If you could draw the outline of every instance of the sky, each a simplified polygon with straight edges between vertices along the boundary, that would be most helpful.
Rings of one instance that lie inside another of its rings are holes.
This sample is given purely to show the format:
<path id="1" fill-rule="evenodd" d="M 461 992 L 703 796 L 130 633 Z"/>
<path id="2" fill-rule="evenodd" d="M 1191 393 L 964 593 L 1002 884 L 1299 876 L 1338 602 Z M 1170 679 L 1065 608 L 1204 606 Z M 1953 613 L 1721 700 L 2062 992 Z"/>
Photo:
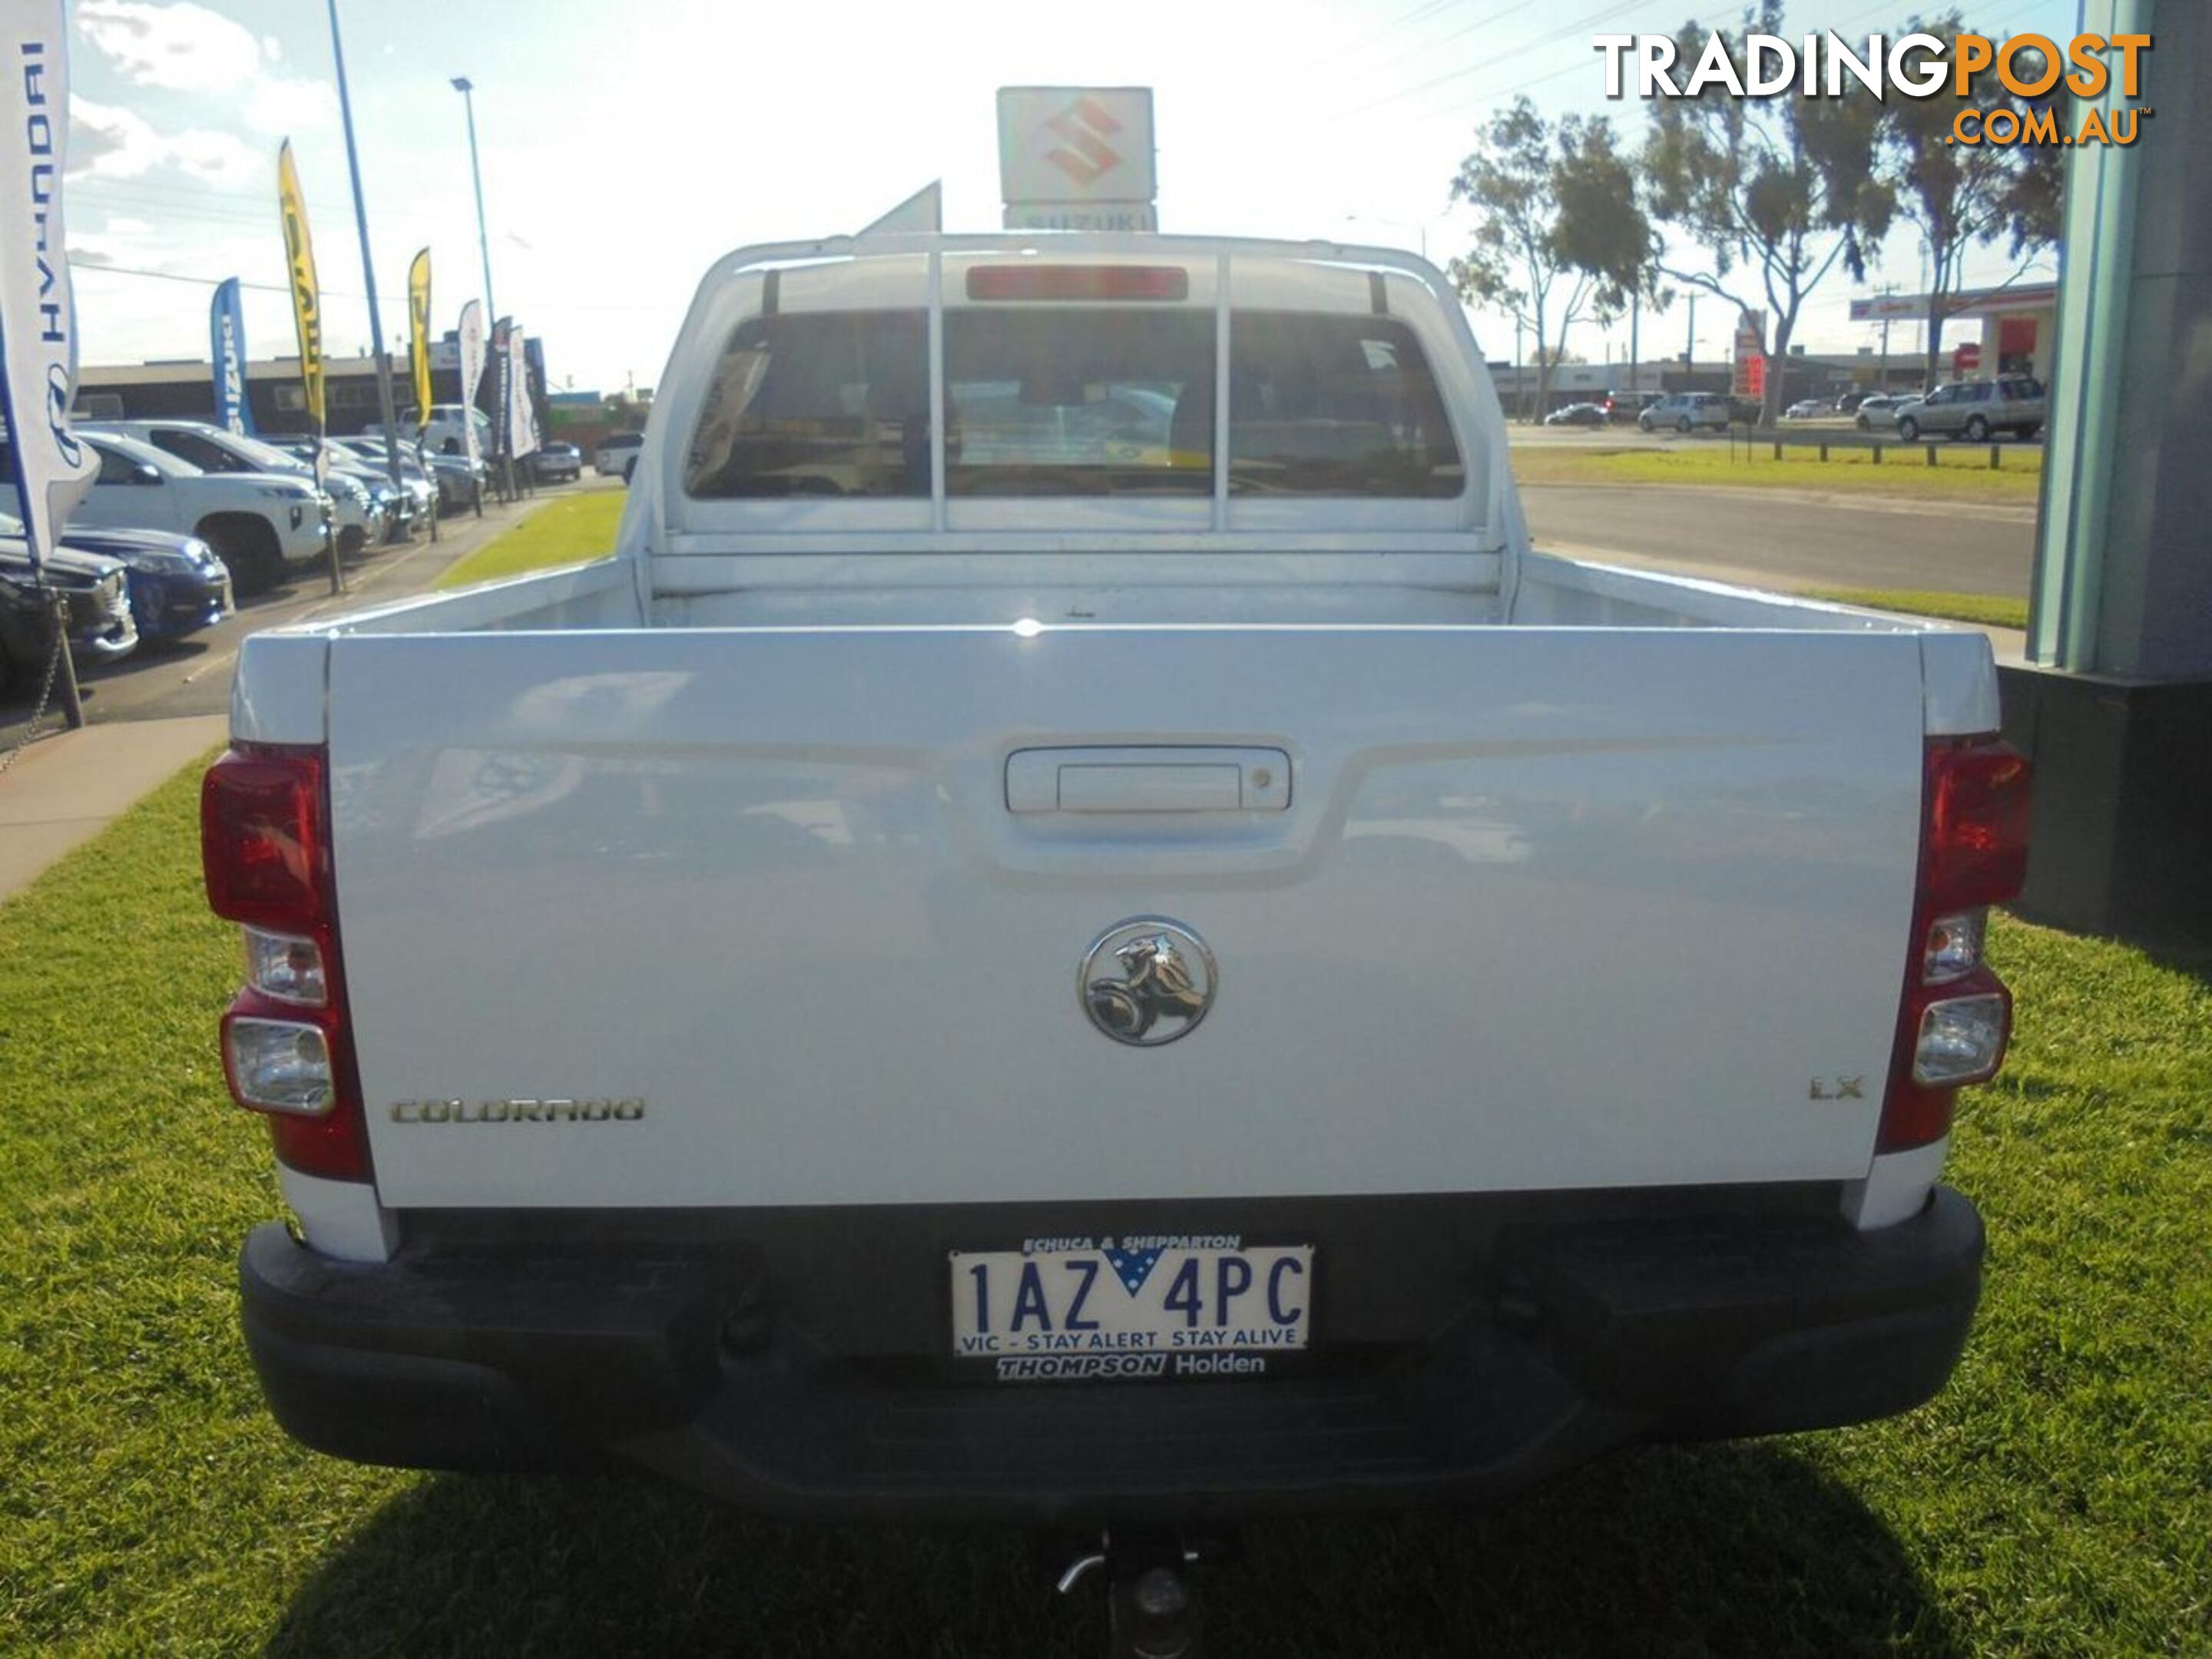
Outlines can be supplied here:
<path id="1" fill-rule="evenodd" d="M 473 80 L 495 300 L 544 342 L 554 387 L 605 392 L 655 385 L 698 279 L 720 254 L 749 243 L 854 232 L 916 188 L 941 179 L 948 230 L 991 230 L 1000 222 L 994 90 L 1005 84 L 1154 88 L 1160 228 L 1169 231 L 1359 240 L 1426 250 L 1439 264 L 1467 245 L 1468 216 L 1449 204 L 1449 181 L 1486 117 L 1524 91 L 1547 113 L 1610 114 L 1632 140 L 1643 132 L 1644 106 L 1607 100 L 1596 33 L 1672 32 L 1686 20 L 1735 22 L 1741 0 L 1116 0 L 1082 5 L 823 0 L 807 6 L 680 0 L 337 0 L 386 343 L 404 347 L 406 266 L 418 247 L 433 250 L 434 323 L 441 332 L 483 288 L 463 104 L 451 77 Z M 278 141 L 291 137 L 308 204 L 331 356 L 366 351 L 370 316 L 339 114 L 329 15 L 323 0 L 71 0 L 73 114 L 66 211 L 87 363 L 206 357 L 208 298 L 216 280 L 241 276 L 252 356 L 295 351 L 274 184 Z M 1968 24 L 1986 33 L 2075 32 L 2076 0 L 1966 0 Z M 1809 302 L 1796 337 L 1814 351 L 1851 351 L 1875 337 L 1847 317 L 1854 286 L 1839 272 Z M 1791 0 L 1789 27 L 1865 33 L 1936 4 Z M 1914 234 L 1901 227 L 1868 285 L 1923 286 Z M 1644 359 L 1681 351 L 1687 318 L 1682 304 L 1644 322 Z M 1580 325 L 1567 346 L 1593 362 L 1627 356 L 1627 326 Z M 1725 356 L 1735 319 L 1710 299 L 1697 307 L 1697 355 Z M 1476 337 L 1492 359 L 1511 355 L 1511 325 L 1475 312 Z M 1968 281 L 2001 280 L 2014 270 L 2000 246 L 1969 264 Z"/>

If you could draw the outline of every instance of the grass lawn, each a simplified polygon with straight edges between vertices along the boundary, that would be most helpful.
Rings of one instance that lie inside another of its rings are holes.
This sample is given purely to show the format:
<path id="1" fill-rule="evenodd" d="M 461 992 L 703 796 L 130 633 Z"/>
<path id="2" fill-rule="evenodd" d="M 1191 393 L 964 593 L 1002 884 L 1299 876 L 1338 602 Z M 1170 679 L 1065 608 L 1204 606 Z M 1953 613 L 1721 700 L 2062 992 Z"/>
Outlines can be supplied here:
<path id="1" fill-rule="evenodd" d="M 2038 500 L 2042 458 L 2039 447 L 2004 443 L 2000 470 L 1988 469 L 1988 446 L 1937 444 L 1938 465 L 1928 467 L 1922 447 L 1888 448 L 1877 465 L 1868 451 L 1838 447 L 1824 464 L 1814 449 L 1785 447 L 1778 462 L 1767 447 L 1737 445 L 1733 457 L 1726 442 L 1696 441 L 1661 448 L 1606 448 L 1601 436 L 1587 449 L 1551 444 L 1516 446 L 1511 452 L 1513 471 L 1522 485 L 1591 483 L 1681 484 L 1735 488 L 1784 488 L 1808 491 L 2031 506 Z"/>
<path id="2" fill-rule="evenodd" d="M 1959 621 L 1983 626 L 2023 629 L 2027 626 L 2028 601 L 2008 597 L 1934 591 L 1842 588 L 1801 589 L 1804 597 L 1866 608 Z"/>
<path id="3" fill-rule="evenodd" d="M 994 1533 L 793 1527 L 752 1520 L 646 1482 L 430 1476 L 351 1468 L 293 1448 L 263 1413 L 235 1329 L 233 1257 L 242 1234 L 278 1206 L 260 1128 L 224 1102 L 213 1030 L 240 967 L 235 933 L 201 907 L 191 776 L 171 784 L 0 910 L 0 1650 L 28 1654 L 820 1653 L 1043 1656 L 1095 1651 L 1096 1602 L 1055 1601 L 1030 1575 L 1020 1540 Z M 2008 922 L 1992 948 L 2020 994 L 2022 1034 L 2003 1080 L 1966 1102 L 1952 1173 L 1984 1208 L 1991 1239 L 1984 1313 L 1959 1375 L 1938 1401 L 1903 1419 L 1834 1435 L 1630 1453 L 1579 1473 L 1501 1512 L 1269 1524 L 1249 1534 L 1250 1560 L 1215 1583 L 1213 1622 L 1224 1654 L 2205 1654 L 2212 1633 L 2212 969 Z"/>
<path id="4" fill-rule="evenodd" d="M 605 557 L 613 550 L 617 527 L 628 497 L 626 489 L 591 489 L 561 499 L 534 510 L 526 520 L 458 561 L 438 578 L 437 588 L 451 588 L 525 574 L 533 570 Z"/>

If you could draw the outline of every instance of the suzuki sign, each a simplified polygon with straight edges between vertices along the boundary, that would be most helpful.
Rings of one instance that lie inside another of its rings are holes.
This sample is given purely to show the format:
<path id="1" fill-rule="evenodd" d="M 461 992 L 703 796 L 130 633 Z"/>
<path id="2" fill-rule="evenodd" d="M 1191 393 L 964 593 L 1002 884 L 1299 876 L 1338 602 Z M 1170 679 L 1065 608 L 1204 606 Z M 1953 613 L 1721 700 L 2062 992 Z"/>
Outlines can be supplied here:
<path id="1" fill-rule="evenodd" d="M 1001 88 L 997 95 L 1004 225 L 1008 228 L 1148 231 L 1157 229 L 1152 92 L 1145 88 L 1092 88 L 1023 87 Z"/>

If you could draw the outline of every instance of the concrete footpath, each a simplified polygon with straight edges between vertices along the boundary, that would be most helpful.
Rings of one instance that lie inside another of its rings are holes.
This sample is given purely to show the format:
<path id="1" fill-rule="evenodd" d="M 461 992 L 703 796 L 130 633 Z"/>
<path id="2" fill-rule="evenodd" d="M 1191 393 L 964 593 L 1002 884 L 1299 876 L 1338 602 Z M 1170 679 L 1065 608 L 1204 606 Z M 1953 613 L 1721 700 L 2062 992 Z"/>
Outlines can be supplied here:
<path id="1" fill-rule="evenodd" d="M 0 780 L 0 900 L 19 891 L 65 854 L 87 841 L 158 785 L 225 740 L 228 716 L 210 715 L 91 726 L 40 739 L 26 749 Z"/>

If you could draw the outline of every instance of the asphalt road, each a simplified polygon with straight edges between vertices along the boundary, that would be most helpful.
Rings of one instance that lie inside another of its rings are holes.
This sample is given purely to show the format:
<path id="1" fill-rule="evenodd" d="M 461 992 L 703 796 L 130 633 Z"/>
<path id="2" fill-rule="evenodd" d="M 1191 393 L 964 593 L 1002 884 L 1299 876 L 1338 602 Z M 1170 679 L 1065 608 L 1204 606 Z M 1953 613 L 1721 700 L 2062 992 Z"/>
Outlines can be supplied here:
<path id="1" fill-rule="evenodd" d="M 426 590 L 451 564 L 538 506 L 572 488 L 552 485 L 508 506 L 489 504 L 482 520 L 463 515 L 441 520 L 437 543 L 421 534 L 415 541 L 365 552 L 345 562 L 346 593 L 333 596 L 322 567 L 291 576 L 277 586 L 246 600 L 223 622 L 173 645 L 142 647 L 118 663 L 81 673 L 88 724 L 220 713 L 228 709 L 232 666 L 243 635 L 269 627 L 308 622 L 319 616 L 398 599 Z M 0 753 L 5 753 L 25 736 L 32 708 L 27 694 L 0 698 Z M 47 730 L 59 722 L 58 708 L 48 713 Z"/>
<path id="2" fill-rule="evenodd" d="M 1604 484 L 1525 486 L 1522 495 L 1534 543 L 1539 549 L 1766 586 L 1885 588 L 1966 592 L 2026 599 L 2029 591 L 2035 526 L 2032 508 L 1811 495 L 1796 491 Z"/>

